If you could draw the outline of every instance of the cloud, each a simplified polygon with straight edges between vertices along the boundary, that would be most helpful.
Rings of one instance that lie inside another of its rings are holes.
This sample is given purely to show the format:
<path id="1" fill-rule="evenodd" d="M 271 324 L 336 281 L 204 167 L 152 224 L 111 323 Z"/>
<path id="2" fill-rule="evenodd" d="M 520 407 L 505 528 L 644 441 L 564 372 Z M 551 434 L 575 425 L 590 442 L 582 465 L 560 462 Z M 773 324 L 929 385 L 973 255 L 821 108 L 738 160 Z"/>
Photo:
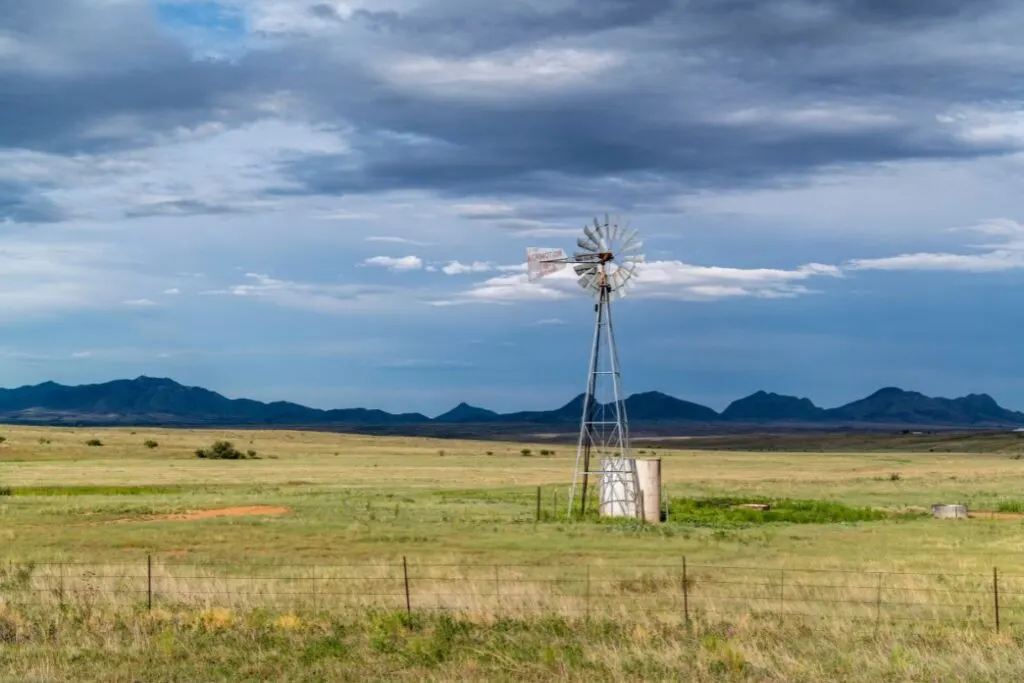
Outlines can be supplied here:
<path id="1" fill-rule="evenodd" d="M 410 256 L 400 257 L 380 256 L 370 257 L 364 260 L 363 265 L 384 267 L 390 270 L 397 271 L 403 271 L 418 270 L 423 268 L 423 260 L 419 257 L 411 255 Z"/>
<path id="2" fill-rule="evenodd" d="M 371 242 L 405 244 L 417 246 L 426 246 L 427 243 L 413 240 L 407 238 L 396 236 L 369 236 L 364 238 L 364 241 Z"/>
<path id="3" fill-rule="evenodd" d="M 555 326 L 564 325 L 565 323 L 562 319 L 556 318 L 548 318 L 546 319 L 542 319 L 535 322 L 534 325 L 541 326 Z"/>
<path id="4" fill-rule="evenodd" d="M 163 294 L 168 295 L 178 295 L 182 292 L 181 291 L 180 289 L 175 287 L 176 288 L 169 288 L 163 291 Z"/>
<path id="5" fill-rule="evenodd" d="M 398 308 L 401 302 L 399 290 L 393 287 L 359 284 L 306 283 L 280 279 L 258 273 L 245 273 L 246 283 L 231 286 L 223 290 L 211 290 L 204 293 L 211 295 L 226 295 L 301 310 L 327 314 L 348 313 L 358 311 L 378 311 L 384 308 Z"/>
<path id="6" fill-rule="evenodd" d="M 139 298 L 137 299 L 126 300 L 121 303 L 129 306 L 142 307 L 148 307 L 157 306 L 156 302 L 146 298 Z"/>
<path id="7" fill-rule="evenodd" d="M 851 270 L 916 271 L 954 271 L 978 273 L 993 272 L 1024 268 L 1024 225 L 1008 219 L 998 219 L 960 230 L 995 237 L 997 242 L 973 246 L 982 253 L 964 254 L 926 252 L 910 253 L 889 257 L 852 260 L 846 267 Z"/>
<path id="8" fill-rule="evenodd" d="M 481 262 L 477 261 L 472 263 L 464 264 L 458 261 L 452 261 L 441 268 L 442 272 L 448 275 L 458 275 L 472 273 L 480 273 L 489 272 L 498 268 L 494 264 L 487 262 Z"/>
<path id="9" fill-rule="evenodd" d="M 641 264 L 629 293 L 630 297 L 701 301 L 705 301 L 739 297 L 768 299 L 791 298 L 814 292 L 803 282 L 818 277 L 841 277 L 842 271 L 836 266 L 820 264 L 807 264 L 791 270 L 762 268 L 751 269 L 699 266 L 676 261 L 655 261 Z M 479 283 L 451 298 L 432 302 L 436 307 L 473 303 L 508 303 L 520 301 L 565 299 L 581 293 L 572 269 L 563 269 L 541 280 L 530 283 L 526 274 L 494 277 Z"/>

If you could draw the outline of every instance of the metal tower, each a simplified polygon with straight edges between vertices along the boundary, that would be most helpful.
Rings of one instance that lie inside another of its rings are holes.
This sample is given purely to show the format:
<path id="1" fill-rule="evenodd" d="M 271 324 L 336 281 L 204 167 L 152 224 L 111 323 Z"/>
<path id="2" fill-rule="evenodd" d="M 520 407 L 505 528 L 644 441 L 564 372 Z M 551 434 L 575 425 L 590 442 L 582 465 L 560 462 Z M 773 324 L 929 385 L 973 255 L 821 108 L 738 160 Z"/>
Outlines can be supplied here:
<path id="1" fill-rule="evenodd" d="M 576 463 L 568 504 L 568 514 L 572 516 L 578 493 L 580 517 L 586 513 L 589 495 L 590 475 L 599 475 L 603 492 L 601 513 L 616 516 L 635 516 L 638 512 L 638 483 L 635 462 L 630 456 L 629 428 L 622 389 L 620 367 L 616 347 L 611 302 L 623 297 L 643 257 L 636 253 L 643 245 L 637 238 L 637 232 L 618 222 L 609 222 L 607 215 L 603 224 L 595 218 L 593 226 L 584 227 L 584 235 L 577 240 L 578 250 L 569 259 L 561 249 L 528 249 L 528 271 L 531 282 L 573 264 L 580 287 L 595 296 L 595 322 L 586 389 L 583 395 Z"/>

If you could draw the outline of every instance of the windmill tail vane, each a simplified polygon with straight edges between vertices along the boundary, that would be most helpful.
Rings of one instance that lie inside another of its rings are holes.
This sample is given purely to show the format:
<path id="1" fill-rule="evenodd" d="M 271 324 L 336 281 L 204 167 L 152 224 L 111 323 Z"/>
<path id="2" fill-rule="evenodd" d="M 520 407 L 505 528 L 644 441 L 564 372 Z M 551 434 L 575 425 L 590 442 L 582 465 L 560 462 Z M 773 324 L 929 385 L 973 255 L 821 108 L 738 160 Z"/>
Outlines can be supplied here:
<path id="1" fill-rule="evenodd" d="M 582 410 L 575 471 L 568 504 L 571 517 L 578 497 L 580 516 L 585 515 L 590 475 L 600 475 L 601 492 L 600 513 L 618 516 L 636 516 L 638 491 L 635 463 L 631 466 L 628 423 L 622 391 L 618 357 L 611 311 L 611 302 L 622 298 L 633 281 L 644 258 L 639 252 L 642 246 L 637 231 L 618 219 L 611 221 L 606 214 L 603 223 L 595 217 L 592 225 L 586 225 L 576 242 L 577 250 L 570 256 L 561 248 L 528 248 L 527 253 L 528 280 L 533 282 L 571 266 L 582 289 L 595 297 L 595 324 L 587 383 Z"/>

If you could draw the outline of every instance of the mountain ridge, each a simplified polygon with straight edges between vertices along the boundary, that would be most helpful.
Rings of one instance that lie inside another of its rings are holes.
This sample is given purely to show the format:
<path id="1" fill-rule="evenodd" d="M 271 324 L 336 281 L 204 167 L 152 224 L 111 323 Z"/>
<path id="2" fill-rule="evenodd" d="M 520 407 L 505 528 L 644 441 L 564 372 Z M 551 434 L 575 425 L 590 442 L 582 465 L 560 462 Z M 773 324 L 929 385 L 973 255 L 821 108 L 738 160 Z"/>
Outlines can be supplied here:
<path id="1" fill-rule="evenodd" d="M 50 381 L 13 388 L 0 388 L 0 421 L 54 424 L 81 423 L 238 425 L 292 426 L 345 425 L 396 427 L 419 425 L 566 425 L 579 422 L 583 409 L 583 393 L 557 408 L 545 411 L 523 411 L 503 414 L 463 402 L 433 419 L 421 413 L 394 413 L 363 407 L 324 410 L 286 401 L 263 402 L 245 398 L 232 399 L 202 387 L 186 386 L 168 378 L 143 377 L 115 380 L 106 383 L 69 386 Z M 638 392 L 625 399 L 627 417 L 636 424 L 865 425 L 961 426 L 966 427 L 1024 426 L 1024 413 L 1003 408 L 988 394 L 971 394 L 956 398 L 933 397 L 895 387 L 884 387 L 868 396 L 828 410 L 807 399 L 760 391 L 732 402 L 722 412 L 657 391 Z"/>

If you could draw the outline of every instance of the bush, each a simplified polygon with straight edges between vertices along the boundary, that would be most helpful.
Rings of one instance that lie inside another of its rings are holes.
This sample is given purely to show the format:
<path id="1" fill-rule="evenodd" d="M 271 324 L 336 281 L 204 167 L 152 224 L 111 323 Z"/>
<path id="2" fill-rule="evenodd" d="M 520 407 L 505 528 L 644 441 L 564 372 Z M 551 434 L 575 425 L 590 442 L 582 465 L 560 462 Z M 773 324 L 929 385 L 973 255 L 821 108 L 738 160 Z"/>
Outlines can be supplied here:
<path id="1" fill-rule="evenodd" d="M 525 448 L 520 451 L 521 456 L 526 457 L 532 456 L 532 452 L 529 448 Z"/>
<path id="2" fill-rule="evenodd" d="M 51 439 L 46 438 L 41 436 L 38 440 L 38 442 L 42 445 L 47 445 L 51 443 L 52 443 Z"/>
<path id="3" fill-rule="evenodd" d="M 895 473 L 895 472 L 890 474 L 890 480 L 893 481 L 900 481 L 902 476 L 898 473 Z"/>
<path id="4" fill-rule="evenodd" d="M 553 456 L 556 454 L 554 450 L 544 449 L 540 450 L 540 455 L 545 456 Z"/>
<path id="5" fill-rule="evenodd" d="M 0 496 L 13 496 L 13 487 L 7 486 L 0 486 Z"/>
<path id="6" fill-rule="evenodd" d="M 1 444 L 7 441 L 6 437 L 0 436 L 0 444 Z"/>
<path id="7" fill-rule="evenodd" d="M 147 448 L 152 449 L 153 449 L 157 448 L 159 444 L 154 440 L 149 439 L 151 440 L 146 440 L 143 445 Z"/>
<path id="8" fill-rule="evenodd" d="M 86 441 L 86 445 L 90 447 L 99 447 L 103 446 L 102 440 L 97 439 L 91 439 Z"/>
<path id="9" fill-rule="evenodd" d="M 259 455 L 253 450 L 248 450 L 245 454 L 234 447 L 231 441 L 220 440 L 215 442 L 208 449 L 197 449 L 195 453 L 198 458 L 209 459 L 225 459 L 230 460 L 257 459 Z"/>

